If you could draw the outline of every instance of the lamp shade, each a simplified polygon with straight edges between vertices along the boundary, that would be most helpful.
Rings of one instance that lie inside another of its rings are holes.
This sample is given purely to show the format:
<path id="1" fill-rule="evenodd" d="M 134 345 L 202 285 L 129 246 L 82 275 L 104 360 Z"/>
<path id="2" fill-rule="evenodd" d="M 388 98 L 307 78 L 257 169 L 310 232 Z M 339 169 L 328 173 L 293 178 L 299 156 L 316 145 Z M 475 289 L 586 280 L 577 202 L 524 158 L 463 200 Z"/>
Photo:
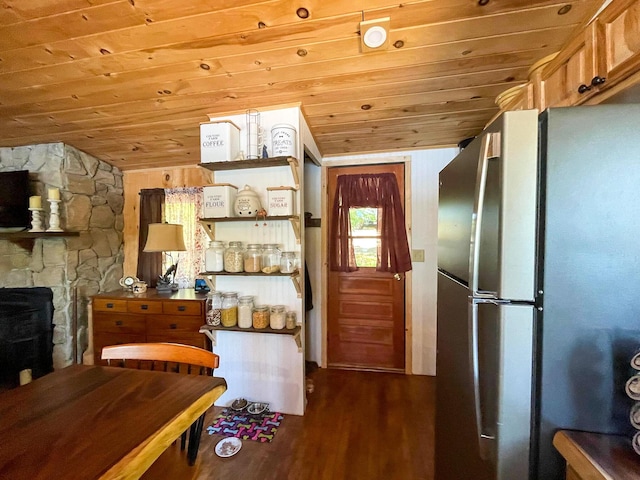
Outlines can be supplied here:
<path id="1" fill-rule="evenodd" d="M 184 242 L 183 231 L 183 225 L 163 223 L 149 224 L 147 240 L 143 250 L 145 252 L 158 252 L 185 251 L 186 249 Z"/>

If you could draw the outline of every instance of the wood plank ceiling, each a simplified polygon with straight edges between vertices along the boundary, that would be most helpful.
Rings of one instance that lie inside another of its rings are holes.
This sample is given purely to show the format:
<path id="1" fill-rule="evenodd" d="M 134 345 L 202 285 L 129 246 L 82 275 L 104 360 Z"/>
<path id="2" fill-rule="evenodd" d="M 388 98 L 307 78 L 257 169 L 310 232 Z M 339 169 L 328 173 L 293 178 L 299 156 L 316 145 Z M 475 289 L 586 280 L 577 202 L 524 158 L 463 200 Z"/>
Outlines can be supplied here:
<path id="1" fill-rule="evenodd" d="M 60 141 L 74 146 L 125 170 L 199 163 L 199 124 L 212 116 L 299 102 L 323 156 L 362 152 L 387 151 L 455 145 L 462 139 L 476 134 L 497 111 L 494 100 L 499 93 L 526 80 L 529 66 L 560 48 L 578 27 L 594 14 L 602 0 L 422 0 L 398 4 L 383 0 L 0 0 L 0 146 L 8 147 Z M 383 51 L 361 53 L 359 21 L 390 17 L 390 47 Z"/>

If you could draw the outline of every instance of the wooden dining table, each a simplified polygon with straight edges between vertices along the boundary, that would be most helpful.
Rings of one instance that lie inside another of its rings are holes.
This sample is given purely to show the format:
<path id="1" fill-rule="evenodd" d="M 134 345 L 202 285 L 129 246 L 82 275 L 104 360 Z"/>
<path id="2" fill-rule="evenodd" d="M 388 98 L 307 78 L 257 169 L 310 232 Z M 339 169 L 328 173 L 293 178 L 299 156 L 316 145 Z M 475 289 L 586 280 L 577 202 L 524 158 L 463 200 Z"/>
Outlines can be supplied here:
<path id="1" fill-rule="evenodd" d="M 218 377 L 189 375 L 122 368 L 79 365 L 73 365 L 54 372 L 21 387 L 0 393 L 0 479 L 23 480 L 68 479 L 79 480 L 136 479 L 195 421 L 203 414 L 226 389 L 226 381 Z"/>

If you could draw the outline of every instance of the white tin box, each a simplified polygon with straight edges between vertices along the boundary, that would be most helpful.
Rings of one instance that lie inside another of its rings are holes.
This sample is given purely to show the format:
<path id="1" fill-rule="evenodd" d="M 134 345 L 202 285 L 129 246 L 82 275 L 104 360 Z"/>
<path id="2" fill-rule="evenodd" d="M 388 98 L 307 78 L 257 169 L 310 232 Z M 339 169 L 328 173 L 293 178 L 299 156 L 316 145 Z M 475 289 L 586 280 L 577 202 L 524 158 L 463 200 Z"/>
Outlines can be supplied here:
<path id="1" fill-rule="evenodd" d="M 295 188 L 288 186 L 281 186 L 279 187 L 267 187 L 267 193 L 268 201 L 267 210 L 269 216 L 278 216 L 295 215 Z"/>
<path id="2" fill-rule="evenodd" d="M 218 122 L 200 123 L 200 130 L 201 163 L 205 163 L 236 160 L 240 150 L 240 130 L 232 121 L 220 121 Z"/>
<path id="3" fill-rule="evenodd" d="M 237 187 L 231 184 L 226 183 L 203 186 L 203 218 L 217 218 L 234 217 L 234 207 L 237 191 Z"/>

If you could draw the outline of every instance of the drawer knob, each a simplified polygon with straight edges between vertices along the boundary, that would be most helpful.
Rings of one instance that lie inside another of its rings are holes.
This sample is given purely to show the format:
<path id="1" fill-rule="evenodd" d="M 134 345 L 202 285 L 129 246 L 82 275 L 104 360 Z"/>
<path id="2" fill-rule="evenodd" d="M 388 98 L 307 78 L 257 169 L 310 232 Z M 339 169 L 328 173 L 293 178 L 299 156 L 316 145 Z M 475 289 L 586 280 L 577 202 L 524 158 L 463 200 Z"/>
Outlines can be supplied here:
<path id="1" fill-rule="evenodd" d="M 148 309 L 148 305 L 146 304 L 144 304 L 140 306 L 141 310 L 146 310 Z"/>
<path id="2" fill-rule="evenodd" d="M 182 312 L 186 310 L 186 307 L 184 305 L 180 305 L 179 307 L 178 305 L 178 311 L 181 311 Z"/>
<path id="3" fill-rule="evenodd" d="M 107 303 L 106 306 L 106 308 L 114 308 L 114 304 L 112 303 Z"/>
<path id="4" fill-rule="evenodd" d="M 581 84 L 578 88 L 578 92 L 579 94 L 583 94 L 591 90 L 591 87 L 584 84 Z"/>
<path id="5" fill-rule="evenodd" d="M 123 321 L 121 320 L 117 320 L 116 322 L 115 320 L 115 325 L 117 326 L 121 326 L 123 325 Z"/>
<path id="6" fill-rule="evenodd" d="M 170 325 L 170 329 L 177 329 L 177 324 L 173 323 L 171 324 Z"/>

